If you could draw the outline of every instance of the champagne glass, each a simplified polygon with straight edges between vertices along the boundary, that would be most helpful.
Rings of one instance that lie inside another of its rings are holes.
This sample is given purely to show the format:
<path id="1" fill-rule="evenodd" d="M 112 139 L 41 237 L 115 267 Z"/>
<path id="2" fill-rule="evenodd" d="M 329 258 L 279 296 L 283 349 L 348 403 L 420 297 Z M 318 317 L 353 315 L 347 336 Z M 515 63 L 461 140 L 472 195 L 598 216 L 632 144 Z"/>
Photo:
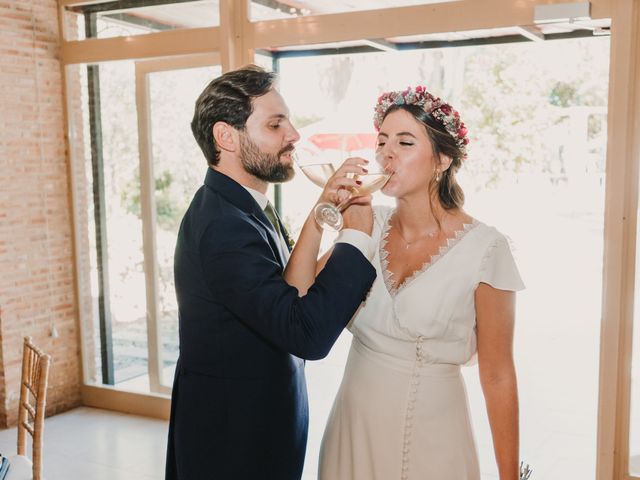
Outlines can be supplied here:
<path id="1" fill-rule="evenodd" d="M 358 186 L 350 189 L 350 195 L 337 205 L 325 202 L 319 203 L 314 210 L 314 216 L 317 223 L 325 230 L 339 231 L 343 228 L 344 222 L 341 212 L 353 197 L 368 195 L 382 188 L 389 178 L 391 173 L 386 172 L 379 161 L 367 163 L 367 174 L 347 174 L 348 178 L 353 178 L 362 182 Z M 337 167 L 330 159 L 315 151 L 306 149 L 295 152 L 295 162 L 308 179 L 316 185 L 323 189 L 329 179 L 336 172 Z"/>

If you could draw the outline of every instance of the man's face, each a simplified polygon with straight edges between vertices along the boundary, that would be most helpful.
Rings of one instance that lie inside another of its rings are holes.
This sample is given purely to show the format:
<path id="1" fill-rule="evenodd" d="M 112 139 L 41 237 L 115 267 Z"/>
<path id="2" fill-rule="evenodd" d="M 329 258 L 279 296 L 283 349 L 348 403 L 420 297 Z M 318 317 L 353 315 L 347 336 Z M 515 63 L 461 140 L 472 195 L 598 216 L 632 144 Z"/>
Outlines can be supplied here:
<path id="1" fill-rule="evenodd" d="M 253 99 L 253 111 L 247 120 L 245 131 L 240 133 L 240 159 L 246 171 L 262 181 L 278 183 L 290 180 L 294 175 L 292 153 L 294 149 L 294 145 L 300 138 L 299 134 L 291 124 L 289 118 L 289 111 L 281 95 L 275 90 L 271 90 L 267 94 Z"/>

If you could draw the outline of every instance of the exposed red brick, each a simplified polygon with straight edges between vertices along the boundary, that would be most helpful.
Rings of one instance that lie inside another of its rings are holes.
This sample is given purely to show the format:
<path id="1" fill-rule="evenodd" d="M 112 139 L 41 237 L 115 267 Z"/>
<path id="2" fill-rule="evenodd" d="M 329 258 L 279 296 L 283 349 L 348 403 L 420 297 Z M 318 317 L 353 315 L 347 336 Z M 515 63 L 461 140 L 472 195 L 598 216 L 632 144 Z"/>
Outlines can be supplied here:
<path id="1" fill-rule="evenodd" d="M 53 358 L 47 398 L 47 414 L 59 413 L 80 404 L 81 369 L 78 322 L 79 314 L 75 289 L 72 210 L 69 188 L 72 173 L 79 175 L 83 184 L 85 171 L 72 172 L 68 164 L 65 145 L 64 102 L 56 0 L 0 0 L 0 125 L 0 410 L 0 426 L 15 425 L 17 414 L 23 337 L 28 335 Z M 60 335 L 55 340 L 49 336 L 52 320 Z M 80 115 L 80 102 L 72 102 L 77 110 L 70 115 Z M 89 238 L 82 238 L 86 250 Z M 79 85 L 79 78 L 70 83 Z"/>

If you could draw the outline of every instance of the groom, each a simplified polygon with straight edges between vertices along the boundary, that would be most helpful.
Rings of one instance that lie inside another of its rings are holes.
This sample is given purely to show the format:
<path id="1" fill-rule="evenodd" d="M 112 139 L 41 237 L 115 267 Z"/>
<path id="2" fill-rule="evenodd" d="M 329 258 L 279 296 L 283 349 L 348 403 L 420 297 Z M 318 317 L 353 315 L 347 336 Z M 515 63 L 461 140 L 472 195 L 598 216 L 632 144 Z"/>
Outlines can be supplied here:
<path id="1" fill-rule="evenodd" d="M 253 66 L 227 73 L 211 82 L 197 99 L 192 131 L 209 164 L 203 187 L 197 191 L 181 223 L 175 254 L 175 283 L 179 308 L 180 352 L 173 388 L 166 468 L 166 480 L 300 480 L 307 438 L 308 410 L 303 359 L 323 359 L 364 298 L 376 276 L 371 263 L 370 218 L 351 216 L 350 228 L 340 236 L 329 260 L 306 295 L 302 297 L 282 277 L 289 254 L 286 231 L 265 195 L 269 183 L 288 181 L 293 175 L 291 154 L 300 136 L 290 123 L 288 108 L 274 87 L 275 75 Z"/>

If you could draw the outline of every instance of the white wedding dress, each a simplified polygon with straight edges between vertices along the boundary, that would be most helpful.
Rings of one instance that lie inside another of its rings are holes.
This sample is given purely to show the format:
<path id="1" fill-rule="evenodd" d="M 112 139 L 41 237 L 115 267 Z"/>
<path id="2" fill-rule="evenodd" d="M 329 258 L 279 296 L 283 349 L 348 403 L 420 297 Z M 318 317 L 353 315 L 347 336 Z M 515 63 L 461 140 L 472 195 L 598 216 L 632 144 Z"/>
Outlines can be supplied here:
<path id="1" fill-rule="evenodd" d="M 523 288 L 507 239 L 494 228 L 477 221 L 463 227 L 440 253 L 400 285 L 396 285 L 387 267 L 385 245 L 393 210 L 387 207 L 375 207 L 373 238 L 379 240 L 378 252 L 373 260 L 378 276 L 367 299 L 350 324 L 353 339 L 342 382 L 331 412 L 322 441 L 319 470 L 320 480 L 480 480 L 480 475 L 474 439 L 469 416 L 467 396 L 459 366 L 473 362 L 476 350 L 474 291 L 481 281 L 498 289 L 515 291 Z"/>

